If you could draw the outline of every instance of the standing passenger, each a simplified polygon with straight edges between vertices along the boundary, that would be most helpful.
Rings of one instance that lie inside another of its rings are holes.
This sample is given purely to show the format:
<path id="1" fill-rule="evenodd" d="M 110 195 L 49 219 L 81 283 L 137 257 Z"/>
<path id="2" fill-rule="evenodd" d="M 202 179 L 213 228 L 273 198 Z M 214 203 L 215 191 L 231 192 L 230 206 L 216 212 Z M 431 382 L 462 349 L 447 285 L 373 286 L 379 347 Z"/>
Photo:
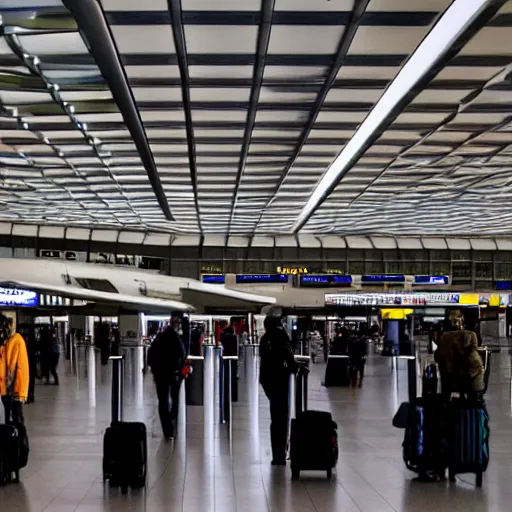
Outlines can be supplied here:
<path id="1" fill-rule="evenodd" d="M 45 325 L 41 330 L 39 346 L 40 350 L 40 358 L 41 356 L 43 378 L 46 379 L 46 384 L 49 384 L 50 374 L 53 376 L 55 385 L 59 385 L 59 378 L 57 372 L 57 368 L 60 356 L 60 351 L 58 341 L 54 333 L 54 330 Z"/>
<path id="2" fill-rule="evenodd" d="M 0 313 L 0 393 L 5 412 L 5 422 L 13 421 L 15 423 L 24 423 L 22 404 L 27 400 L 29 384 L 29 368 L 27 350 L 25 342 L 22 336 L 18 333 L 12 334 L 12 319 L 6 317 Z"/>
<path id="3" fill-rule="evenodd" d="M 296 365 L 289 338 L 282 326 L 279 318 L 267 316 L 264 321 L 265 333 L 260 342 L 260 354 L 261 358 L 260 381 L 266 395 L 270 402 L 272 455 L 273 453 L 272 465 L 286 465 L 286 451 L 288 439 L 289 407 L 289 392 L 290 374 L 296 372 Z"/>
<path id="4" fill-rule="evenodd" d="M 164 437 L 169 440 L 174 438 L 179 406 L 179 395 L 181 383 L 183 379 L 181 371 L 185 365 L 186 353 L 178 332 L 181 321 L 182 313 L 172 313 L 169 325 L 157 335 L 148 351 L 148 365 L 151 369 L 154 377 L 159 405 L 159 413 Z M 169 407 L 169 396 L 171 400 L 171 407 Z"/>

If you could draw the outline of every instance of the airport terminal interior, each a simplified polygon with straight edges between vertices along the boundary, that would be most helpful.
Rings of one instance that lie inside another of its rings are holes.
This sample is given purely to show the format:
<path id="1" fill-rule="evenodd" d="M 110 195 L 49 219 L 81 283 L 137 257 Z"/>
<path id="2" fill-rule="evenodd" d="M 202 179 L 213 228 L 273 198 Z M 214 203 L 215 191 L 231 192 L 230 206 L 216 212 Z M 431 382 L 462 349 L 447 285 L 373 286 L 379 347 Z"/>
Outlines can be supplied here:
<path id="1" fill-rule="evenodd" d="M 512 0 L 0 0 L 0 395 L 0 512 L 197 512 L 427 512 L 509 512 L 512 508 L 512 210 Z"/>

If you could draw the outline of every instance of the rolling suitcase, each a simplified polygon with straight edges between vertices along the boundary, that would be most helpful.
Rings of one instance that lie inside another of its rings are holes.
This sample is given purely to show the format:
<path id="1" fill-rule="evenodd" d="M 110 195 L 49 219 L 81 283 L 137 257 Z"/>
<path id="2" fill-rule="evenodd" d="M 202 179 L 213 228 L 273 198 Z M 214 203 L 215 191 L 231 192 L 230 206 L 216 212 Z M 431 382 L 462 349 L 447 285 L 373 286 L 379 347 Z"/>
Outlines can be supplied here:
<path id="1" fill-rule="evenodd" d="M 145 423 L 136 422 L 122 422 L 123 356 L 114 356 L 110 358 L 113 364 L 112 399 L 112 425 L 106 429 L 104 437 L 103 456 L 103 481 L 109 480 L 110 486 L 120 486 L 123 493 L 127 493 L 128 487 L 140 488 L 145 486 L 147 469 L 147 435 Z"/>
<path id="2" fill-rule="evenodd" d="M 338 458 L 338 445 L 337 426 L 329 412 L 307 410 L 307 372 L 301 369 L 297 378 L 296 403 L 296 417 L 291 421 L 290 452 L 292 479 L 298 479 L 302 470 L 315 470 L 326 471 L 328 479 L 332 478 L 332 470 L 336 465 Z"/>
<path id="3" fill-rule="evenodd" d="M 419 473 L 427 471 L 433 471 L 439 474 L 443 474 L 448 466 L 448 449 L 447 425 L 446 421 L 447 415 L 446 406 L 440 395 L 429 395 L 422 398 L 418 398 L 408 405 L 408 411 L 403 445 L 403 459 L 407 468 L 412 471 Z"/>
<path id="4" fill-rule="evenodd" d="M 483 474 L 487 468 L 490 456 L 489 449 L 489 438 L 490 434 L 488 414 L 483 404 L 469 402 L 463 399 L 451 401 L 452 423 L 453 428 L 452 435 L 452 449 L 449 464 L 449 471 L 450 481 L 455 481 L 455 475 L 463 473 L 476 473 L 476 487 L 481 487 L 483 480 Z"/>
<path id="5" fill-rule="evenodd" d="M 0 425 L 0 485 L 4 485 L 7 483 L 20 481 L 19 472 L 28 464 L 29 447 L 27 431 L 24 424 L 9 422 L 9 423 Z"/>
<path id="6" fill-rule="evenodd" d="M 3 424 L 0 427 L 0 486 L 12 482 L 19 482 L 19 463 L 20 441 L 18 431 L 14 426 Z"/>
<path id="7" fill-rule="evenodd" d="M 327 359 L 327 363 L 325 372 L 325 376 L 323 385 L 326 387 L 343 386 L 350 386 L 350 358 L 346 355 L 329 355 Z"/>

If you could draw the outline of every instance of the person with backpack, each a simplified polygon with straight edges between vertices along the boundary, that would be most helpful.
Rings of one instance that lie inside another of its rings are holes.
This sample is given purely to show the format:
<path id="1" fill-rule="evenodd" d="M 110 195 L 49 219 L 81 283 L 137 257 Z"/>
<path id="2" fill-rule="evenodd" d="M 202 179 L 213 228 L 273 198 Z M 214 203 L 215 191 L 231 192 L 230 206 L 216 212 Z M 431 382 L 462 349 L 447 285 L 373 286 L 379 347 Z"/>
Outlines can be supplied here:
<path id="1" fill-rule="evenodd" d="M 180 387 L 184 376 L 182 372 L 186 362 L 186 355 L 183 343 L 178 333 L 182 316 L 180 312 L 172 313 L 169 325 L 158 334 L 148 350 L 147 363 L 153 373 L 158 401 L 158 409 L 163 432 L 165 439 L 169 440 L 174 438 L 178 416 Z M 169 397 L 171 401 L 171 407 L 169 407 Z"/>
<path id="2" fill-rule="evenodd" d="M 0 393 L 5 412 L 5 416 L 6 422 L 24 423 L 23 409 L 22 405 L 28 398 L 30 374 L 26 344 L 22 336 L 18 333 L 13 333 L 13 326 L 12 319 L 0 314 Z"/>
<path id="3" fill-rule="evenodd" d="M 270 425 L 272 452 L 272 465 L 286 465 L 286 452 L 288 440 L 289 410 L 290 374 L 295 374 L 297 369 L 288 334 L 283 328 L 279 317 L 266 316 L 264 323 L 265 333 L 260 341 L 260 355 L 261 359 L 260 374 L 260 382 L 270 403 L 271 427 Z"/>

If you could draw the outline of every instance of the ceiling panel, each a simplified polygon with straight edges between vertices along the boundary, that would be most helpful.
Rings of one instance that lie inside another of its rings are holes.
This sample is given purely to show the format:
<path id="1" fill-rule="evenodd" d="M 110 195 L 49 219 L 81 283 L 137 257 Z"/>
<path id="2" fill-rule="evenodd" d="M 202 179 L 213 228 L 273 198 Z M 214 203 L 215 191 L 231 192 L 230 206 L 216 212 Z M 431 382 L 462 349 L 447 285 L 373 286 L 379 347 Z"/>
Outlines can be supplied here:
<path id="1" fill-rule="evenodd" d="M 358 137 L 359 131 L 439 19 L 454 1 L 438 0 L 423 3 L 404 0 L 371 0 L 362 16 L 353 16 L 354 0 L 275 0 L 272 12 L 260 11 L 267 4 L 258 0 L 182 0 L 175 16 L 170 15 L 168 0 L 100 0 L 129 88 L 128 95 L 99 67 L 93 46 L 85 44 L 77 23 L 59 0 L 46 0 L 33 5 L 0 2 L 4 31 L 0 39 L 0 100 L 3 106 L 0 122 L 1 178 L 0 221 L 115 229 L 164 230 L 186 236 L 205 234 L 245 236 L 290 235 L 301 214 L 337 161 Z M 511 141 L 512 88 L 508 80 L 512 51 L 504 42 L 512 35 L 509 4 L 468 42 L 422 89 L 414 90 L 407 105 L 401 105 L 328 191 L 303 226 L 303 235 L 374 235 L 505 234 L 512 230 L 507 206 L 512 196 Z M 174 219 L 167 221 L 146 170 L 153 165 Z M 355 34 L 348 48 L 343 43 L 351 28 Z"/>

